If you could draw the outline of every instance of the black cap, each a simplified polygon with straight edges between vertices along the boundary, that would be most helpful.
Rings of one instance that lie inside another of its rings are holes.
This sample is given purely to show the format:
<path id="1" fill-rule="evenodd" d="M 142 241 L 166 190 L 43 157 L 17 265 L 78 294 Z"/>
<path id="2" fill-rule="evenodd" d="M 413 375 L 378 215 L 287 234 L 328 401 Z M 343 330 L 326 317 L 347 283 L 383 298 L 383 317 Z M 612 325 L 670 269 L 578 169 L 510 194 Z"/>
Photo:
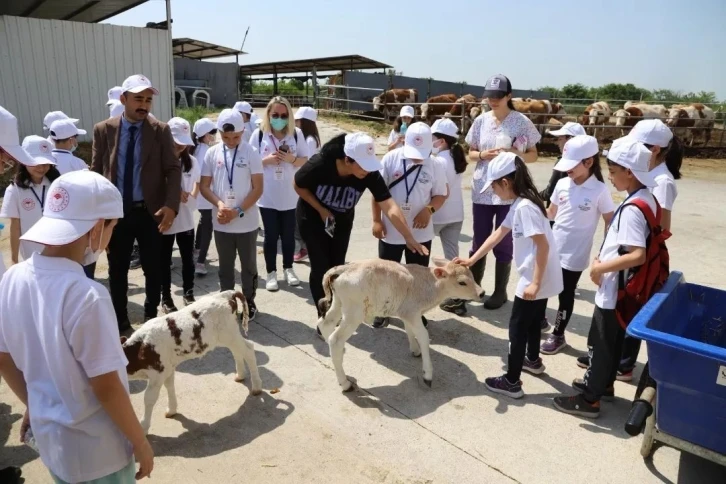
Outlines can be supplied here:
<path id="1" fill-rule="evenodd" d="M 505 75 L 497 74 L 488 79 L 485 85 L 485 90 L 482 96 L 484 98 L 489 98 L 500 99 L 512 92 L 511 84 L 509 80 Z"/>

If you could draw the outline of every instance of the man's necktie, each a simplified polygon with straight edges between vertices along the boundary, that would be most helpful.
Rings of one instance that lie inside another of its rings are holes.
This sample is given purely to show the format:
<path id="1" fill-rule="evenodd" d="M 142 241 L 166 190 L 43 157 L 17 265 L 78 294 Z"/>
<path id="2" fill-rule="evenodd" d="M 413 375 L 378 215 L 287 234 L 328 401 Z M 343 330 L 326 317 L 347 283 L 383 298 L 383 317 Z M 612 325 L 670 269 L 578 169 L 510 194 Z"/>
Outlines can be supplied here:
<path id="1" fill-rule="evenodd" d="M 136 135 L 137 127 L 131 126 L 129 129 L 129 137 L 125 155 L 126 155 L 124 170 L 123 199 L 124 204 L 128 205 L 134 202 L 134 156 L 136 141 Z"/>

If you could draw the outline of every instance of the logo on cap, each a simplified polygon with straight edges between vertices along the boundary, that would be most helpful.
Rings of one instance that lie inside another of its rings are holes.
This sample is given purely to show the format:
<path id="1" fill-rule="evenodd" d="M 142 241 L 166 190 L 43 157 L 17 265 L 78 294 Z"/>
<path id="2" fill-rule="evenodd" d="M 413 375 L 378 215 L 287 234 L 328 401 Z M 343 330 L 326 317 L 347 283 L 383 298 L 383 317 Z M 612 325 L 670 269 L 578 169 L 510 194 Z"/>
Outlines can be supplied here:
<path id="1" fill-rule="evenodd" d="M 185 125 L 184 126 L 183 124 L 182 129 L 184 132 L 189 132 L 189 126 Z"/>
<path id="2" fill-rule="evenodd" d="M 492 78 L 490 81 L 490 88 L 494 89 L 498 89 L 500 86 L 500 82 L 502 81 L 498 78 Z"/>
<path id="3" fill-rule="evenodd" d="M 370 155 L 374 155 L 375 151 L 375 149 L 373 145 L 371 144 L 369 144 L 366 149 L 367 154 Z"/>
<path id="4" fill-rule="evenodd" d="M 64 188 L 60 187 L 55 187 L 49 194 L 47 203 L 50 210 L 54 212 L 60 212 L 67 208 L 69 201 L 69 194 Z"/>
<path id="5" fill-rule="evenodd" d="M 149 82 L 144 76 L 140 75 L 139 74 L 138 79 L 139 81 L 145 83 Z"/>
<path id="6" fill-rule="evenodd" d="M 51 150 L 50 145 L 46 143 L 41 143 L 39 146 L 40 151 L 44 153 L 49 153 Z"/>
<path id="7" fill-rule="evenodd" d="M 424 142 L 424 141 L 422 137 L 423 136 L 417 135 L 413 137 L 413 144 L 418 147 L 422 146 Z"/>
<path id="8" fill-rule="evenodd" d="M 21 203 L 23 208 L 27 211 L 31 211 L 35 208 L 36 202 L 31 198 L 24 198 Z"/>

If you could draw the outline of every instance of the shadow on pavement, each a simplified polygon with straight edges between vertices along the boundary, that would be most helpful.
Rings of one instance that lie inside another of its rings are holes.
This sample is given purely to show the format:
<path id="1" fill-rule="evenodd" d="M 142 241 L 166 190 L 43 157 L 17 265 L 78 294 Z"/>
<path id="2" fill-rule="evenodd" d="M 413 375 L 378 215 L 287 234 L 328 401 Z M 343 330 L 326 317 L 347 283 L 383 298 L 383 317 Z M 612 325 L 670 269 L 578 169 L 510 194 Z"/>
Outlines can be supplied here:
<path id="1" fill-rule="evenodd" d="M 19 434 L 11 435 L 12 427 L 14 423 L 22 419 L 24 415 L 17 413 L 12 413 L 12 408 L 7 403 L 0 403 L 0 441 L 3 445 L 0 448 L 0 469 L 9 466 L 15 466 L 20 467 L 39 458 L 39 455 L 29 447 L 21 443 L 19 438 Z"/>

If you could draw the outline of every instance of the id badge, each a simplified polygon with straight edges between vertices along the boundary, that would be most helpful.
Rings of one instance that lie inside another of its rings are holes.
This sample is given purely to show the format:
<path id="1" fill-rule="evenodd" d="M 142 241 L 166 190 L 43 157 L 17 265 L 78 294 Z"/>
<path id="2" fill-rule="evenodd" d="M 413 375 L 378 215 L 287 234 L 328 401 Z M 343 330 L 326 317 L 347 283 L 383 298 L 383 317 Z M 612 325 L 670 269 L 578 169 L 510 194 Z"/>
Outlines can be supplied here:
<path id="1" fill-rule="evenodd" d="M 283 178 L 283 168 L 281 165 L 277 165 L 275 168 L 274 176 L 274 180 L 279 181 L 281 181 Z"/>
<path id="2" fill-rule="evenodd" d="M 404 202 L 401 206 L 401 210 L 402 210 L 405 217 L 407 217 L 410 215 L 411 211 L 412 208 L 410 203 Z"/>
<path id="3" fill-rule="evenodd" d="M 236 207 L 237 203 L 236 202 L 236 195 L 234 191 L 232 190 L 228 190 L 225 195 L 225 204 L 228 208 L 232 208 Z"/>

